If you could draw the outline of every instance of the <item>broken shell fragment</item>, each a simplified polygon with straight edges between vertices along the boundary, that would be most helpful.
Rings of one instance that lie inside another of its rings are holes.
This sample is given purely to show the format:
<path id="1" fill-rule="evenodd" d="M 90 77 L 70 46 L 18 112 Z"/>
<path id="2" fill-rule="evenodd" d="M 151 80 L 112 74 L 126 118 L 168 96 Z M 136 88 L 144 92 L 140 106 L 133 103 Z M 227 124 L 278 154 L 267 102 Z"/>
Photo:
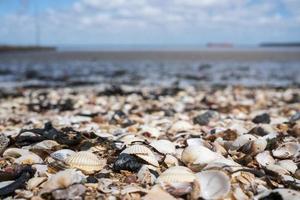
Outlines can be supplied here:
<path id="1" fill-rule="evenodd" d="M 2 153 L 6 148 L 9 144 L 9 140 L 10 141 L 8 137 L 5 135 L 0 133 L 0 156 Z"/>
<path id="2" fill-rule="evenodd" d="M 296 154 L 299 150 L 298 144 L 293 142 L 287 142 L 282 144 L 277 148 L 272 151 L 273 156 L 277 158 L 285 159 L 290 158 Z"/>
<path id="3" fill-rule="evenodd" d="M 105 166 L 106 162 L 105 160 L 100 160 L 96 155 L 91 152 L 85 151 L 80 151 L 82 152 L 78 152 L 70 156 L 64 161 L 69 167 L 74 168 L 81 170 L 85 173 L 87 174 L 91 174 L 95 172 L 100 171 Z"/>
<path id="4" fill-rule="evenodd" d="M 296 172 L 297 168 L 297 167 L 296 163 L 292 160 L 281 160 L 277 162 L 277 166 L 278 165 L 285 169 L 293 174 Z"/>
<path id="5" fill-rule="evenodd" d="M 10 157 L 14 159 L 14 163 L 19 164 L 30 164 L 43 163 L 43 159 L 37 155 L 32 152 L 29 151 L 25 149 L 12 148 L 8 148 L 3 154 L 3 157 Z"/>
<path id="6" fill-rule="evenodd" d="M 127 154 L 134 155 L 142 159 L 148 163 L 152 165 L 157 167 L 159 166 L 158 161 L 157 161 L 155 156 L 151 150 L 147 147 L 143 145 L 132 145 L 121 152 L 121 154 L 125 153 Z"/>
<path id="7" fill-rule="evenodd" d="M 200 187 L 200 197 L 204 198 L 205 199 L 223 199 L 228 195 L 231 190 L 231 184 L 230 179 L 228 175 L 221 171 L 213 170 L 209 170 L 207 171 L 203 171 L 196 174 L 196 179 L 199 183 Z"/>
<path id="8" fill-rule="evenodd" d="M 51 157 L 56 160 L 63 161 L 70 156 L 76 153 L 75 152 L 75 151 L 68 149 L 62 149 L 57 151 L 56 151 L 50 154 Z"/>
<path id="9" fill-rule="evenodd" d="M 265 166 L 275 164 L 275 160 L 274 159 L 271 155 L 269 151 L 265 151 L 263 152 L 262 152 L 258 154 L 257 154 L 255 158 L 258 163 L 262 166 Z"/>
<path id="10" fill-rule="evenodd" d="M 150 146 L 151 146 L 159 152 L 163 154 L 175 154 L 176 152 L 175 145 L 171 142 L 168 140 L 156 140 L 152 142 L 151 141 Z"/>
<path id="11" fill-rule="evenodd" d="M 175 132 L 180 132 L 187 131 L 193 129 L 193 127 L 189 122 L 185 121 L 178 121 L 176 122 L 171 126 L 170 131 L 174 132 L 177 133 Z"/>
<path id="12" fill-rule="evenodd" d="M 50 176 L 50 178 L 43 184 L 42 185 L 42 189 L 41 193 L 47 193 L 57 189 L 66 188 L 73 184 L 82 182 L 84 179 L 84 175 L 81 173 L 73 169 L 67 169 L 63 171 L 62 171 Z"/>

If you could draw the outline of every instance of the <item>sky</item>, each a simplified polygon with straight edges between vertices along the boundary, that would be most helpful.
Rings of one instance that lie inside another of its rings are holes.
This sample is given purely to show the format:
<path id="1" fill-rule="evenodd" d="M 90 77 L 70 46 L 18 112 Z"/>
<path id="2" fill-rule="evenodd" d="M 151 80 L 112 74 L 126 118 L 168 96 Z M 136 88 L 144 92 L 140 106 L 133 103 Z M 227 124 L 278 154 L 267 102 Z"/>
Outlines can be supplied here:
<path id="1" fill-rule="evenodd" d="M 40 34 L 40 45 L 46 45 L 204 45 L 210 42 L 249 45 L 258 44 L 262 42 L 291 42 L 300 41 L 300 0 L 0 0 L 0 44 L 29 45 L 36 43 L 36 28 L 38 23 Z"/>

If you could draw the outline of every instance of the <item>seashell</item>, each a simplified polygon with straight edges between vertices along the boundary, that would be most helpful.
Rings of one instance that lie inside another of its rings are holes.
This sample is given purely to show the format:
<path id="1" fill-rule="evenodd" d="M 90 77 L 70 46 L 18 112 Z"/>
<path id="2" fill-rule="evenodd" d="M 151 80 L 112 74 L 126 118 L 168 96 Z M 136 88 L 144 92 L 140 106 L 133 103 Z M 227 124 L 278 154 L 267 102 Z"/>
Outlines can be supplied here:
<path id="1" fill-rule="evenodd" d="M 223 158 L 222 157 L 222 156 L 218 154 L 203 146 L 196 146 L 192 145 L 194 146 L 189 146 L 185 148 L 183 152 L 182 151 L 181 160 L 187 165 L 194 164 L 198 165 L 203 166 L 217 159 Z"/>
<path id="2" fill-rule="evenodd" d="M 50 178 L 43 184 L 42 185 L 42 189 L 41 193 L 47 193 L 57 189 L 66 188 L 73 184 L 82 182 L 84 179 L 84 175 L 81 173 L 73 169 L 67 169 L 63 171 L 62 171 L 50 176 Z"/>
<path id="3" fill-rule="evenodd" d="M 14 163 L 19 164 L 30 164 L 43 163 L 43 159 L 41 158 L 37 155 L 33 153 L 28 150 L 24 149 L 13 148 L 9 148 L 3 153 L 3 157 L 10 157 L 14 158 Z"/>
<path id="4" fill-rule="evenodd" d="M 62 149 L 57 151 L 56 151 L 50 154 L 51 157 L 56 160 L 63 161 L 70 156 L 76 153 L 75 152 L 75 151 L 68 149 Z"/>
<path id="5" fill-rule="evenodd" d="M 298 151 L 299 147 L 298 149 L 298 144 L 293 142 L 286 142 L 288 143 L 284 143 L 279 146 L 279 147 L 272 151 L 273 156 L 277 158 L 285 159 L 290 158 L 295 155 Z"/>
<path id="6" fill-rule="evenodd" d="M 295 162 L 292 161 L 294 160 L 281 160 L 276 163 L 276 164 L 280 166 L 293 174 L 296 172 L 297 168 L 297 166 Z"/>
<path id="7" fill-rule="evenodd" d="M 32 146 L 30 149 L 39 149 L 46 150 L 50 150 L 60 145 L 60 144 L 53 140 L 45 140 L 43 141 L 38 143 Z"/>
<path id="8" fill-rule="evenodd" d="M 278 165 L 274 164 L 270 165 L 267 165 L 266 168 L 267 169 L 280 175 L 285 174 L 289 174 L 289 171 L 282 167 Z"/>
<path id="9" fill-rule="evenodd" d="M 209 170 L 207 171 L 203 171 L 196 174 L 196 179 L 199 183 L 200 187 L 200 197 L 204 198 L 205 199 L 224 199 L 229 193 L 231 189 L 231 185 L 229 176 L 223 172 L 221 171 L 213 170 Z"/>
<path id="10" fill-rule="evenodd" d="M 193 125 L 186 121 L 178 121 L 176 122 L 171 126 L 170 131 L 174 132 L 178 132 L 187 131 L 193 129 Z"/>
<path id="11" fill-rule="evenodd" d="M 140 170 L 139 170 L 137 174 L 138 180 L 140 183 L 144 184 L 148 184 L 152 185 L 156 180 L 156 176 L 152 173 L 150 171 L 149 167 L 147 165 L 143 165 Z"/>
<path id="12" fill-rule="evenodd" d="M 29 190 L 32 190 L 37 187 L 41 184 L 47 180 L 47 178 L 45 177 L 34 177 L 28 180 L 26 188 Z"/>
<path id="13" fill-rule="evenodd" d="M 293 127 L 291 131 L 291 134 L 296 137 L 300 137 L 300 121 L 298 121 Z"/>
<path id="14" fill-rule="evenodd" d="M 80 184 L 74 184 L 76 185 L 71 185 L 71 186 L 65 189 L 62 189 L 56 190 L 51 193 L 55 200 L 56 199 L 80 199 L 82 195 L 86 192 L 86 187 Z"/>
<path id="15" fill-rule="evenodd" d="M 145 136 L 147 137 L 158 138 L 161 134 L 161 132 L 156 128 L 150 126 L 144 125 L 142 126 L 141 127 L 141 131 L 139 132 L 140 134 Z"/>
<path id="16" fill-rule="evenodd" d="M 155 200 L 159 199 L 170 200 L 176 200 L 176 198 L 171 195 L 163 190 L 158 185 L 154 185 L 156 186 L 153 186 L 149 192 L 143 197 L 143 200 Z"/>
<path id="17" fill-rule="evenodd" d="M 177 166 L 169 168 L 165 171 L 157 178 L 156 183 L 158 183 L 165 190 L 171 194 L 175 196 L 181 196 L 185 194 L 190 193 L 192 190 L 192 184 L 194 181 L 196 177 L 195 176 L 189 168 L 181 166 Z"/>
<path id="18" fill-rule="evenodd" d="M 174 166 L 178 166 L 179 164 L 177 158 L 173 157 L 175 156 L 170 155 L 166 155 L 166 157 L 164 159 L 164 163 L 169 167 Z"/>
<path id="19" fill-rule="evenodd" d="M 151 141 L 150 146 L 151 146 L 159 152 L 163 154 L 175 154 L 176 152 L 175 145 L 171 142 L 168 140 L 156 140 L 152 142 Z"/>
<path id="20" fill-rule="evenodd" d="M 275 164 L 275 160 L 274 159 L 271 155 L 269 151 L 265 151 L 263 152 L 262 152 L 258 154 L 257 154 L 255 158 L 258 163 L 262 166 L 272 165 Z"/>
<path id="21" fill-rule="evenodd" d="M 255 196 L 255 199 L 274 199 L 291 200 L 299 200 L 300 198 L 300 192 L 299 192 L 295 190 L 287 189 L 279 188 L 281 189 L 268 190 L 261 193 Z"/>
<path id="22" fill-rule="evenodd" d="M 264 151 L 267 146 L 267 140 L 263 138 L 258 138 L 260 139 L 255 140 L 252 145 L 251 150 L 253 151 L 250 153 L 256 154 Z"/>
<path id="23" fill-rule="evenodd" d="M 30 199 L 34 196 L 33 192 L 30 191 L 17 189 L 16 191 L 15 189 L 15 194 L 14 198 L 17 199 Z"/>
<path id="24" fill-rule="evenodd" d="M 246 135 L 242 135 L 236 138 L 232 144 L 232 148 L 235 149 L 242 147 L 244 145 L 249 142 L 257 140 L 256 139 L 256 137 L 252 135 L 248 134 L 244 134 Z"/>
<path id="25" fill-rule="evenodd" d="M 100 171 L 105 166 L 106 162 L 107 161 L 101 160 L 96 156 L 96 155 L 91 152 L 85 151 L 80 151 L 67 157 L 64 161 L 69 167 L 74 168 L 81 170 L 87 174 L 91 174 L 97 171 Z"/>
<path id="26" fill-rule="evenodd" d="M 9 144 L 10 140 L 9 139 L 6 135 L 2 134 L 0 134 L 0 156 L 5 149 L 6 149 Z"/>
<path id="27" fill-rule="evenodd" d="M 145 146 L 143 145 L 132 145 L 121 152 L 121 154 L 127 153 L 125 154 L 131 154 L 135 155 L 140 158 L 144 160 L 150 164 L 157 167 L 159 166 L 158 161 L 157 161 L 155 156 L 151 150 Z"/>

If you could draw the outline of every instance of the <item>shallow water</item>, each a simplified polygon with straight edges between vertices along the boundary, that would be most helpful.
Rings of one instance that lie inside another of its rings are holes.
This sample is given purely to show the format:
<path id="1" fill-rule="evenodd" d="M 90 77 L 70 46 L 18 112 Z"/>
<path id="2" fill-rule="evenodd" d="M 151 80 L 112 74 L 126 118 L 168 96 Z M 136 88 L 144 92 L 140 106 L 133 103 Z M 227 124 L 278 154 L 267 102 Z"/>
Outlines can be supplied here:
<path id="1" fill-rule="evenodd" d="M 106 83 L 112 84 L 147 85 L 160 85 L 167 86 L 176 83 L 182 85 L 234 85 L 257 86 L 299 86 L 300 82 L 300 49 L 277 49 L 262 48 L 258 49 L 227 49 L 169 50 L 144 50 L 140 51 L 134 50 L 128 51 L 124 50 L 120 51 L 116 50 L 104 51 L 79 51 L 63 50 L 56 52 L 45 52 L 0 54 L 0 87 L 18 87 L 22 86 L 29 87 L 72 86 Z"/>

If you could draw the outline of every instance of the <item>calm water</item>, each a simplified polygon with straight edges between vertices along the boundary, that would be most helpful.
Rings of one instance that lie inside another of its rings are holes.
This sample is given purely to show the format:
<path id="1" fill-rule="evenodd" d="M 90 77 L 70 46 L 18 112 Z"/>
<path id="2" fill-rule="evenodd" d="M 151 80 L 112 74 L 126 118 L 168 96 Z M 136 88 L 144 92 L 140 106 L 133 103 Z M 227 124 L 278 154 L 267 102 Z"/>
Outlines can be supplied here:
<path id="1" fill-rule="evenodd" d="M 300 85 L 300 49 L 266 48 L 214 49 L 180 49 L 176 50 L 164 49 L 123 50 L 113 49 L 106 50 L 92 49 L 74 49 L 62 48 L 57 52 L 14 53 L 6 54 L 0 54 L 0 87 L 17 87 L 21 86 L 32 87 L 40 86 L 44 87 L 57 86 L 70 86 L 105 83 L 114 84 L 123 83 L 133 85 L 162 85 L 167 86 L 176 83 L 183 85 L 193 84 L 194 85 L 235 85 L 258 86 L 270 85 L 275 86 L 281 86 Z"/>

